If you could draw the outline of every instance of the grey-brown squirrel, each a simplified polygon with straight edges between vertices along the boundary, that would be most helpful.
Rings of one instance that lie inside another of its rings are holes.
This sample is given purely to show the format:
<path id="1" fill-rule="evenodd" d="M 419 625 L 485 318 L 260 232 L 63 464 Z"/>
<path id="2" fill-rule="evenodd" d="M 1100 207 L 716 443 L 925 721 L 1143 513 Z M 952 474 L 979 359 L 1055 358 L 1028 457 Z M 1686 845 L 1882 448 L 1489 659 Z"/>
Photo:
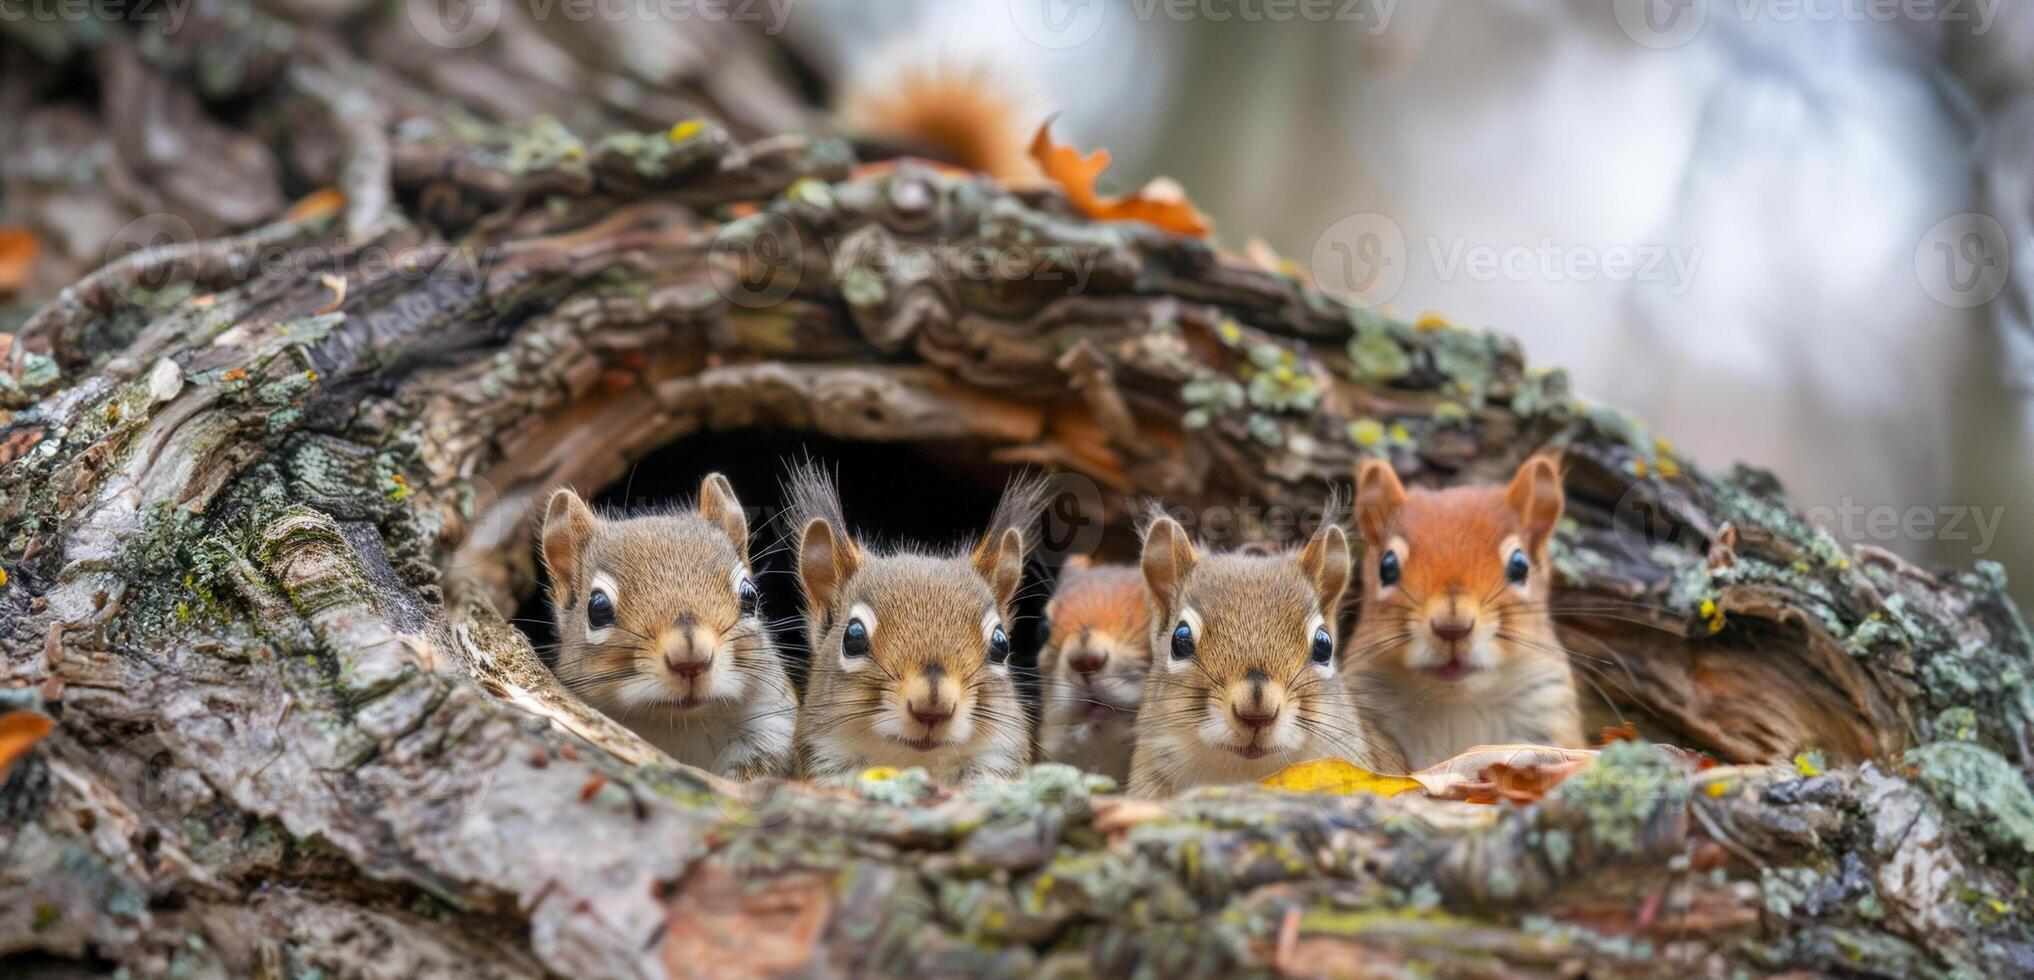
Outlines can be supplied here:
<path id="1" fill-rule="evenodd" d="M 572 489 L 557 489 L 548 500 L 541 537 L 559 643 L 555 670 L 561 681 L 592 706 L 631 728 L 680 762 L 739 779 L 785 774 L 789 768 L 797 698 L 763 617 L 750 563 L 747 520 L 727 480 L 717 473 L 704 479 L 696 508 L 622 519 L 598 517 Z"/>
<path id="2" fill-rule="evenodd" d="M 1030 760 L 1030 723 L 1010 672 L 1012 601 L 1020 585 L 1031 532 L 1045 498 L 1043 481 L 1021 480 L 1008 487 L 988 527 L 972 548 L 955 553 L 873 549 L 849 533 L 832 480 L 809 463 L 791 476 L 792 524 L 811 651 L 809 680 L 795 732 L 795 769 L 798 777 L 832 781 L 851 779 L 868 767 L 922 767 L 944 783 L 1019 775 Z"/>
<path id="3" fill-rule="evenodd" d="M 1159 516 L 1145 532 L 1141 564 L 1151 610 L 1153 666 L 1146 681 L 1129 789 L 1140 796 L 1167 796 L 1198 785 L 1255 782 L 1287 766 L 1319 758 L 1341 758 L 1377 772 L 1404 772 L 1403 761 L 1392 741 L 1375 726 L 1337 675 L 1335 628 L 1352 567 L 1346 533 L 1327 522 L 1298 550 L 1272 554 L 1202 553 L 1175 520 Z"/>

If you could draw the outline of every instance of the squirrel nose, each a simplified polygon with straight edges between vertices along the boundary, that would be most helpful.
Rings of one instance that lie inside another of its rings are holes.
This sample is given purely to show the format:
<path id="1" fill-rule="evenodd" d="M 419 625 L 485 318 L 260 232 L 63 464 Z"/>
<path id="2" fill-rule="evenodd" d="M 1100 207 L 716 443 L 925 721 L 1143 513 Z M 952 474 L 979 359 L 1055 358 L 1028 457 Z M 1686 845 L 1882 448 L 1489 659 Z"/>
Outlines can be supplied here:
<path id="1" fill-rule="evenodd" d="M 1279 712 L 1275 708 L 1269 709 L 1258 707 L 1249 708 L 1235 707 L 1232 712 L 1237 721 L 1254 732 L 1261 730 L 1276 721 Z"/>
<path id="2" fill-rule="evenodd" d="M 668 668 L 676 675 L 690 679 L 696 678 L 706 672 L 710 666 L 713 652 L 710 646 L 703 642 L 697 628 L 686 621 L 690 617 L 681 617 L 680 621 L 665 644 L 664 658 Z"/>
<path id="3" fill-rule="evenodd" d="M 909 713 L 916 721 L 930 729 L 950 719 L 953 715 L 953 706 L 934 703 L 921 704 L 913 703 L 908 706 Z"/>
<path id="4" fill-rule="evenodd" d="M 1473 621 L 1456 621 L 1436 619 L 1430 621 L 1430 626 L 1435 635 L 1444 642 L 1458 642 L 1467 638 L 1473 630 L 1474 625 Z"/>
<path id="5" fill-rule="evenodd" d="M 667 665 L 671 671 L 682 677 L 690 679 L 695 678 L 706 672 L 711 663 L 707 659 L 687 660 L 680 660 L 674 655 L 667 657 Z"/>
<path id="6" fill-rule="evenodd" d="M 1083 675 L 1090 675 L 1100 670 L 1106 664 L 1106 656 L 1099 651 L 1089 648 L 1083 648 L 1072 653 L 1068 659 L 1069 666 L 1077 673 Z"/>

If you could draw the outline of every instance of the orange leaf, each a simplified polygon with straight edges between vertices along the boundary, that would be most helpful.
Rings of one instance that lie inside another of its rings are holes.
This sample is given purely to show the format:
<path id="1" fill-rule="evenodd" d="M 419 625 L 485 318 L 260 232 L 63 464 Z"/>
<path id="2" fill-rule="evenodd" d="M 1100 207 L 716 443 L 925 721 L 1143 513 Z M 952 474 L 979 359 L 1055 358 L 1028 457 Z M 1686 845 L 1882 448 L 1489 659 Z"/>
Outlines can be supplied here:
<path id="1" fill-rule="evenodd" d="M 0 780 L 4 780 L 12 764 L 52 730 L 53 724 L 51 719 L 40 714 L 23 711 L 11 711 L 0 717 Z"/>
<path id="2" fill-rule="evenodd" d="M 339 213 L 347 203 L 346 194 L 337 188 L 328 187 L 313 192 L 291 205 L 283 215 L 283 220 L 298 223 L 304 223 L 319 220 Z"/>
<path id="3" fill-rule="evenodd" d="M 1600 748 L 1614 742 L 1639 740 L 1639 734 L 1633 722 L 1627 721 L 1616 727 L 1608 727 L 1601 729 L 1593 742 L 1592 747 Z"/>
<path id="4" fill-rule="evenodd" d="M 1138 220 L 1177 234 L 1204 238 L 1212 229 L 1205 216 L 1197 211 L 1176 183 L 1162 177 L 1134 193 L 1119 197 L 1104 197 L 1096 192 L 1094 184 L 1110 163 L 1110 154 L 1104 149 L 1085 156 L 1071 146 L 1056 143 L 1049 135 L 1049 122 L 1039 128 L 1030 149 L 1032 159 L 1082 213 L 1097 221 Z"/>
<path id="5" fill-rule="evenodd" d="M 32 230 L 21 226 L 0 226 L 0 296 L 8 295 L 19 289 L 25 284 L 30 269 L 40 250 L 40 240 Z"/>

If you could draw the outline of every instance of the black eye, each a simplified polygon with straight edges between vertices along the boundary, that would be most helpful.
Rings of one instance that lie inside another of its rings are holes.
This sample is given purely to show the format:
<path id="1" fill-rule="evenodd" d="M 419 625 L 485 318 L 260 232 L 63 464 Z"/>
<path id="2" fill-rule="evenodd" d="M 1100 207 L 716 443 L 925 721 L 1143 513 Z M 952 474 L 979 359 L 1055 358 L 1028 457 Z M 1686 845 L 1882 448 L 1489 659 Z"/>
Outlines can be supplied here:
<path id="1" fill-rule="evenodd" d="M 853 619 L 846 626 L 842 648 L 842 655 L 850 658 L 867 657 L 870 652 L 870 647 L 867 628 L 860 619 Z"/>
<path id="2" fill-rule="evenodd" d="M 1380 585 L 1387 587 L 1395 586 L 1400 581 L 1401 569 L 1400 560 L 1396 553 L 1387 551 L 1380 558 L 1378 568 Z"/>
<path id="3" fill-rule="evenodd" d="M 989 640 L 988 659 L 993 664 L 1003 664 L 1007 662 L 1011 652 L 1009 641 L 1006 632 L 1000 625 L 993 629 Z"/>
<path id="4" fill-rule="evenodd" d="M 1172 634 L 1171 645 L 1173 659 L 1180 660 L 1191 658 L 1196 650 L 1196 643 L 1192 628 L 1182 620 L 1176 627 Z"/>
<path id="5" fill-rule="evenodd" d="M 1527 558 L 1521 550 L 1513 550 L 1506 565 L 1506 576 L 1509 582 L 1513 584 L 1523 583 L 1527 578 L 1530 571 L 1530 564 Z"/>
<path id="6" fill-rule="evenodd" d="M 736 590 L 737 597 L 740 604 L 741 613 L 742 617 L 753 617 L 757 615 L 759 610 L 759 593 L 753 581 L 745 577 L 739 583 Z"/>
<path id="7" fill-rule="evenodd" d="M 604 629 L 614 625 L 615 617 L 612 601 L 605 591 L 595 589 L 589 598 L 587 605 L 587 615 L 590 628 L 597 629 Z"/>
<path id="8" fill-rule="evenodd" d="M 1318 627 L 1314 636 L 1310 653 L 1312 661 L 1317 664 L 1326 664 L 1331 661 L 1333 652 L 1333 642 L 1329 631 L 1324 627 Z"/>

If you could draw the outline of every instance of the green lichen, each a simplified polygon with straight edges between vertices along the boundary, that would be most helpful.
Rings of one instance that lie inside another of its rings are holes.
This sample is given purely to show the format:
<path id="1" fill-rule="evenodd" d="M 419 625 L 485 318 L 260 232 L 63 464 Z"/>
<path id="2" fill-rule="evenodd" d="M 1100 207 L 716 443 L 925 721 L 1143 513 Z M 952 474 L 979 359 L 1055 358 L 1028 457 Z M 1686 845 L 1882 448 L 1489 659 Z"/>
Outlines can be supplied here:
<path id="1" fill-rule="evenodd" d="M 1274 412 L 1309 412 L 1319 405 L 1320 391 L 1315 379 L 1302 362 L 1292 351 L 1275 344 L 1259 344 L 1250 349 L 1248 363 L 1244 369 L 1244 377 L 1248 380 L 1247 397 L 1252 405 Z"/>
<path id="2" fill-rule="evenodd" d="M 1648 825 L 1659 812 L 1680 810 L 1688 796 L 1687 780 L 1675 763 L 1652 745 L 1642 742 L 1618 742 L 1605 747 L 1589 765 L 1563 783 L 1555 793 L 1562 802 L 1587 817 L 1583 831 L 1597 847 L 1618 855 L 1636 855 Z"/>
<path id="3" fill-rule="evenodd" d="M 1975 825 L 2000 850 L 2034 854 L 2034 796 L 2021 776 L 2007 760 L 1983 745 L 1961 741 L 1941 741 L 1913 749 L 1906 754 L 1905 763 L 1916 771 L 1924 788 L 1955 812 Z"/>
<path id="4" fill-rule="evenodd" d="M 1207 426 L 1216 418 L 1243 407 L 1247 400 L 1247 393 L 1242 384 L 1203 368 L 1181 388 L 1181 399 L 1189 408 L 1181 421 L 1187 428 L 1199 428 Z"/>
<path id="5" fill-rule="evenodd" d="M 1412 370 L 1412 360 L 1400 338 L 1404 333 L 1403 329 L 1394 330 L 1391 324 L 1367 310 L 1352 310 L 1353 334 L 1347 345 L 1352 380 L 1368 384 L 1383 384 L 1402 378 Z"/>

